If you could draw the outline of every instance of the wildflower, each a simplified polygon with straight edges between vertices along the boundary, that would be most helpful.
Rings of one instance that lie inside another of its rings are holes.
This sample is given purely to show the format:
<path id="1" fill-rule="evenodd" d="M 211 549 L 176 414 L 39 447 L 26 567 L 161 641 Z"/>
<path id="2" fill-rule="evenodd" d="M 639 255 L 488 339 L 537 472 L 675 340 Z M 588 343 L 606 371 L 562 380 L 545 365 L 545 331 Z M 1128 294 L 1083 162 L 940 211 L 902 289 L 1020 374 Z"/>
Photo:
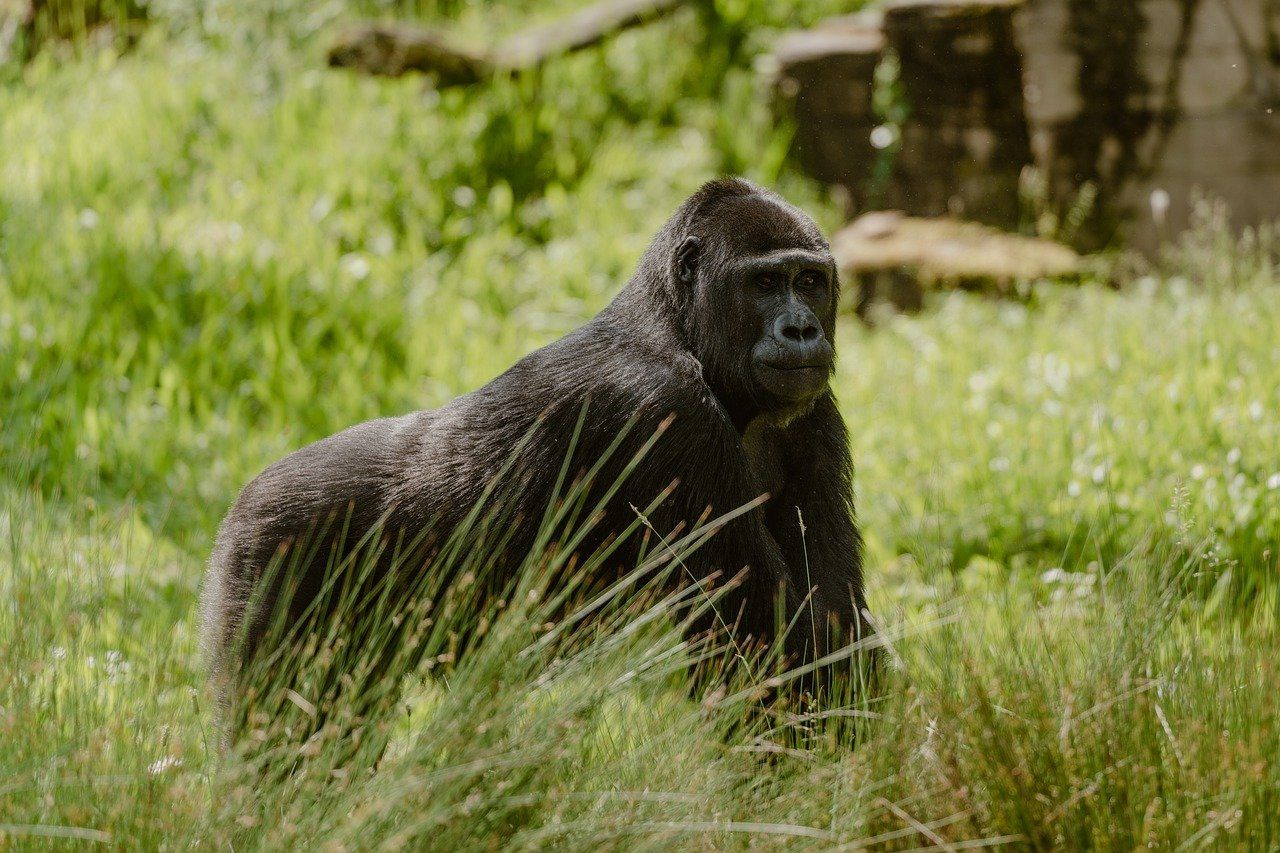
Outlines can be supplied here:
<path id="1" fill-rule="evenodd" d="M 371 269 L 368 259 L 357 253 L 350 253 L 343 256 L 340 261 L 341 267 L 344 272 L 355 280 L 360 281 L 364 280 L 369 274 Z"/>
<path id="2" fill-rule="evenodd" d="M 1149 200 L 1150 207 L 1153 219 L 1158 225 L 1163 225 L 1165 221 L 1171 202 L 1171 197 L 1167 190 L 1160 188 L 1156 188 L 1150 193 Z"/>
<path id="3" fill-rule="evenodd" d="M 171 755 L 167 755 L 153 762 L 148 766 L 147 771 L 150 775 L 159 775 L 170 769 L 181 767 L 183 763 L 182 759 L 176 756 Z"/>
<path id="4" fill-rule="evenodd" d="M 870 136 L 870 141 L 873 147 L 879 150 L 889 148 L 896 140 L 897 134 L 894 128 L 885 124 L 881 124 L 872 130 Z"/>
<path id="5" fill-rule="evenodd" d="M 468 186 L 463 185 L 456 188 L 452 195 L 452 199 L 457 206 L 464 208 L 471 207 L 476 201 L 477 196 L 475 190 Z"/>

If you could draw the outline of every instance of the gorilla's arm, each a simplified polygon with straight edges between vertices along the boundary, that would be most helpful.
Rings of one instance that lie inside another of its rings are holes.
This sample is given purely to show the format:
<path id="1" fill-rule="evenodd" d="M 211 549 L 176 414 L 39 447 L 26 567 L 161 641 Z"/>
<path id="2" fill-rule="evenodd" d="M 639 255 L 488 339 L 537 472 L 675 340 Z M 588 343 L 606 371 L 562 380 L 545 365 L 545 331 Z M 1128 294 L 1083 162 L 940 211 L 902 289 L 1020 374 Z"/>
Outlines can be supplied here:
<path id="1" fill-rule="evenodd" d="M 766 489 L 758 482 L 738 433 L 714 397 L 695 388 L 677 396 L 674 409 L 643 410 L 635 428 L 636 446 L 659 429 L 663 431 L 623 490 L 631 504 L 641 508 L 674 483 L 670 496 L 651 512 L 647 521 L 669 542 L 702 521 L 713 521 L 761 499 Z M 766 521 L 764 505 L 758 505 L 724 522 L 701 547 L 682 557 L 680 569 L 686 580 L 709 581 L 717 590 L 734 581 L 695 630 L 733 627 L 735 636 L 767 641 L 775 637 L 779 613 L 790 619 L 802 603 L 799 591 L 792 581 L 794 575 Z"/>
<path id="2" fill-rule="evenodd" d="M 865 608 L 862 584 L 861 558 L 862 542 L 855 523 L 852 487 L 853 467 L 844 422 L 829 391 L 815 405 L 812 411 L 785 429 L 778 443 L 786 476 L 784 488 L 770 503 L 768 514 L 770 527 L 791 571 L 793 584 L 805 594 L 812 590 L 816 623 L 827 615 L 834 616 L 842 634 L 851 638 L 868 635 L 862 614 Z"/>

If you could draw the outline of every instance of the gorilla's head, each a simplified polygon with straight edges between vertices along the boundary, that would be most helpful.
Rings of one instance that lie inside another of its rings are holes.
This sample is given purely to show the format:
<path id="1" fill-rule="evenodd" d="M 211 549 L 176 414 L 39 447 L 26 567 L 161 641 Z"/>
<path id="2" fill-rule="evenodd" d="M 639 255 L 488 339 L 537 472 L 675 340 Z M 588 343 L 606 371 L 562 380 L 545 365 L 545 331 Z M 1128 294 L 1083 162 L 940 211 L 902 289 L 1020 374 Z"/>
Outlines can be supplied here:
<path id="1" fill-rule="evenodd" d="M 828 244 L 810 217 L 775 194 L 738 178 L 705 184 L 668 222 L 646 258 L 646 266 L 667 265 L 656 278 L 662 279 L 677 323 L 693 355 L 702 363 L 705 379 L 736 421 L 744 423 L 762 414 L 785 420 L 807 411 L 827 388 L 834 362 L 833 337 L 838 291 L 835 266 Z"/>

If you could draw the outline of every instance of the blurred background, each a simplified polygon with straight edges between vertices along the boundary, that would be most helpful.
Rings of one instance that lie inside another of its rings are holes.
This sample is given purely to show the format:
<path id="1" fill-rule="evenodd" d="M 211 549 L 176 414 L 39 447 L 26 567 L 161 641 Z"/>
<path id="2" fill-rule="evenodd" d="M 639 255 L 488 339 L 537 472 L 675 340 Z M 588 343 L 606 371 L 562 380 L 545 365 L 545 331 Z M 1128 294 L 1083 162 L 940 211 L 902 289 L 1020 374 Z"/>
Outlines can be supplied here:
<path id="1" fill-rule="evenodd" d="M 4 0 L 0 141 L 0 322 L 6 426 L 0 439 L 11 479 L 76 502 L 128 503 L 184 547 L 199 553 L 239 484 L 283 452 L 364 418 L 434 405 L 485 382 L 519 356 L 580 324 L 619 290 L 651 234 L 685 195 L 711 176 L 738 173 L 776 189 L 812 213 L 833 237 L 851 313 L 839 382 L 859 453 L 867 528 L 890 556 L 939 544 L 955 569 L 979 552 L 1003 560 L 1063 550 L 1083 524 L 1103 539 L 1162 516 L 1175 482 L 1202 464 L 1217 472 L 1220 534 L 1242 556 L 1268 547 L 1280 510 L 1263 496 L 1278 455 L 1273 427 L 1250 426 L 1276 412 L 1271 332 L 1270 292 L 1242 312 L 1212 290 L 1270 274 L 1276 244 L 1267 220 L 1280 154 L 1263 83 L 1275 74 L 1274 9 L 1260 2 L 1100 4 L 1090 13 L 1064 1 L 907 3 L 863 11 L 844 0 L 602 3 L 594 20 L 586 3 L 152 2 Z M 1196 415 L 1228 408 L 1246 436 L 1186 412 L 1195 385 L 1219 383 Z M 1232 317 L 1219 343 L 1193 309 Z M 941 516 L 931 505 L 933 493 L 973 496 Z M 1222 360 L 1238 346 L 1259 361 L 1253 370 Z"/>

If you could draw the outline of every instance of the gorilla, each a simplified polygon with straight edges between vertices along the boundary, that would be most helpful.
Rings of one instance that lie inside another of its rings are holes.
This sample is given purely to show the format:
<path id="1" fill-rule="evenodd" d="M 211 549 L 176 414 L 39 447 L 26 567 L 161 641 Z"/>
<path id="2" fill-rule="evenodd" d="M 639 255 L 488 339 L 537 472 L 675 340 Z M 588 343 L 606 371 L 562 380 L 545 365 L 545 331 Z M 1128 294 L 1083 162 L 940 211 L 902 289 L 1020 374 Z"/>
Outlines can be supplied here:
<path id="1" fill-rule="evenodd" d="M 790 663 L 812 663 L 871 633 L 863 593 L 860 534 L 855 523 L 849 438 L 830 389 L 838 283 L 829 246 L 812 219 L 777 195 L 741 179 L 727 178 L 705 184 L 677 209 L 652 241 L 632 278 L 608 306 L 584 326 L 523 358 L 496 379 L 440 408 L 366 422 L 302 448 L 269 467 L 244 488 L 219 529 L 201 599 L 202 641 L 223 707 L 236 695 L 238 671 L 263 648 L 271 619 L 298 620 L 315 604 L 335 556 L 370 534 L 414 540 L 412 558 L 373 569 L 413 577 L 433 572 L 433 557 L 479 503 L 502 500 L 508 511 L 495 565 L 497 579 L 508 583 L 538 541 L 538 531 L 566 465 L 577 473 L 597 467 L 587 487 L 602 508 L 590 533 L 574 546 L 584 555 L 610 546 L 603 584 L 634 568 L 648 546 L 636 532 L 637 513 L 644 512 L 646 533 L 675 538 L 709 518 L 725 518 L 670 582 L 719 584 L 713 607 L 687 631 L 728 630 L 736 642 L 780 649 Z M 267 567 L 292 551 L 295 582 L 290 595 Z"/>

